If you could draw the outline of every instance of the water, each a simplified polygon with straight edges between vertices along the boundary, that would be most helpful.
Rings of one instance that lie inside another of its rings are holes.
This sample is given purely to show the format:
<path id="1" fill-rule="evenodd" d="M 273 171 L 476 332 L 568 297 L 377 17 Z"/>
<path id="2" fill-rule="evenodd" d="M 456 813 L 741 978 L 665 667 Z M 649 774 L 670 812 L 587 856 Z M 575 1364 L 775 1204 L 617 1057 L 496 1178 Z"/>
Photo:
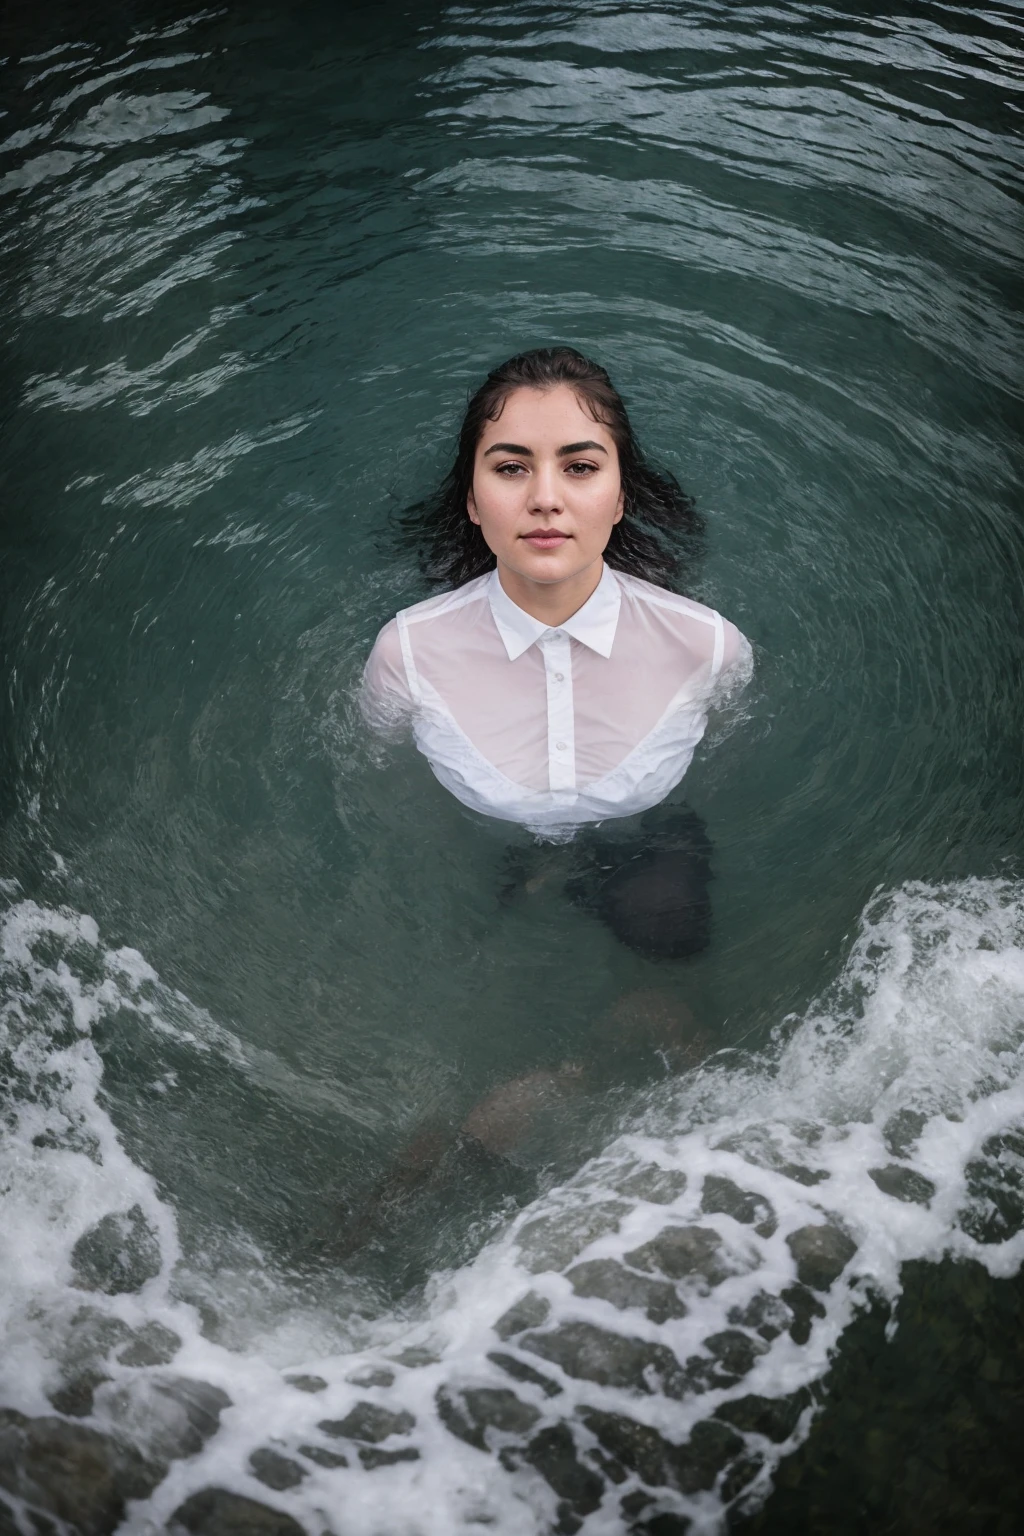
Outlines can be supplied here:
<path id="1" fill-rule="evenodd" d="M 124 1516 L 123 1533 L 156 1532 L 191 1492 L 217 1485 L 287 1510 L 315 1533 L 583 1530 L 613 1536 L 672 1515 L 704 1533 L 752 1516 L 803 1439 L 844 1412 L 829 1386 L 862 1308 L 898 1299 L 904 1265 L 975 1261 L 1005 1287 L 1021 1266 L 1024 1001 L 1020 819 L 1021 8 L 668 5 L 211 7 L 152 4 L 10 10 L 2 27 L 4 717 L 1 856 L 5 1113 L 2 1402 L 36 1416 L 89 1375 L 85 1422 L 154 1449 L 162 1370 L 214 1384 L 232 1399 L 217 1433 Z M 717 724 L 685 783 L 715 842 L 715 940 L 705 956 L 682 966 L 642 962 L 549 888 L 504 907 L 497 900 L 508 839 L 451 803 L 412 753 L 366 740 L 351 695 L 376 628 L 423 590 L 412 555 L 389 540 L 389 518 L 442 471 L 467 387 L 512 350 L 564 339 L 601 357 L 624 393 L 644 441 L 698 498 L 710 530 L 696 591 L 753 639 L 759 669 L 741 711 Z M 483 1093 L 509 1077 L 590 1054 L 604 1083 L 543 1122 L 506 1167 L 457 1158 L 353 1247 L 352 1220 L 419 1126 L 455 1126 Z M 711 1230 L 719 1257 L 680 1282 L 675 1318 L 575 1293 L 566 1269 L 633 1254 L 633 1286 L 666 1226 Z M 673 1444 L 750 1394 L 791 1403 L 782 1439 L 749 1429 L 694 1472 L 623 1463 L 604 1412 L 659 1430 Z M 670 1078 L 655 1058 L 614 1058 L 616 1008 L 691 1009 L 706 1063 Z M 827 1220 L 850 1264 L 802 1320 L 778 1300 L 797 1275 L 788 1236 Z M 366 1400 L 417 1421 L 386 1444 L 419 1457 L 367 1468 L 353 1439 L 317 1430 Z M 437 1404 L 514 1386 L 519 1427 L 455 1434 Z M 158 1323 L 181 1341 L 164 1364 L 125 1365 L 124 1333 Z M 273 1491 L 252 1476 L 249 1453 L 268 1446 L 292 1460 L 302 1479 Z M 498 1342 L 493 1324 L 528 1291 L 551 1307 L 543 1322 Z M 509 1377 L 507 1359 L 539 1369 L 560 1392 Z M 346 1453 L 344 1469 L 303 1456 L 308 1444 Z M 314 1395 L 286 1383 L 297 1371 L 328 1383 Z M 731 1331 L 732 1365 L 704 1347 Z M 387 1366 L 388 1386 L 349 1379 Z"/>

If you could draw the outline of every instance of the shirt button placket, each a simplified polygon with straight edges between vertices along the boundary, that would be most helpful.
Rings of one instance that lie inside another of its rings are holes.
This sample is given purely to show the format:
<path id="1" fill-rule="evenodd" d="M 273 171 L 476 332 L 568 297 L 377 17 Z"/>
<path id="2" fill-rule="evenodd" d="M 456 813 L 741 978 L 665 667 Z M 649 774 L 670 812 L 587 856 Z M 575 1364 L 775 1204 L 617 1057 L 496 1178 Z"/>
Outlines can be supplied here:
<path id="1" fill-rule="evenodd" d="M 574 709 L 570 641 L 563 631 L 553 631 L 546 635 L 543 644 L 547 695 L 549 783 L 551 791 L 575 790 L 576 786 L 574 740 Z"/>

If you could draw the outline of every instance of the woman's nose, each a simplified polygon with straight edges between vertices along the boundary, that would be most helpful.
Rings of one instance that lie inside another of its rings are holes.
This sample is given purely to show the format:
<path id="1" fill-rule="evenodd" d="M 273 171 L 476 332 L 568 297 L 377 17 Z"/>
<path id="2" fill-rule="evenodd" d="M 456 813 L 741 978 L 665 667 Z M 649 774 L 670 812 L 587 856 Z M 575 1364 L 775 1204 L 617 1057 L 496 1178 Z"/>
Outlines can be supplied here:
<path id="1" fill-rule="evenodd" d="M 537 466 L 531 481 L 530 511 L 538 513 L 561 512 L 563 505 L 557 471 L 554 467 L 541 464 Z"/>

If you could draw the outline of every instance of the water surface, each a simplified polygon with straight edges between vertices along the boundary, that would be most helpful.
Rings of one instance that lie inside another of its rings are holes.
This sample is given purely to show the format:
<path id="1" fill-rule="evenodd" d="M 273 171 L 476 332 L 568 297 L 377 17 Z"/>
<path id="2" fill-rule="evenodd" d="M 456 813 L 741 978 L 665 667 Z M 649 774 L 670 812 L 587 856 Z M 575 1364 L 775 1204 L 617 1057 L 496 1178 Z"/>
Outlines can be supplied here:
<path id="1" fill-rule="evenodd" d="M 863 1296 L 896 1296 L 901 1263 L 960 1255 L 1008 1278 L 1020 1261 L 1013 1144 L 1024 1020 L 1020 942 L 1021 9 L 605 4 L 451 6 L 416 4 L 14 9 L 4 24 L 0 239 L 3 249 L 3 885 L 11 1141 L 5 1221 L 19 1239 L 8 1269 L 4 1402 L 42 1414 L 67 1373 L 63 1338 L 79 1303 L 71 1250 L 101 1217 L 139 1205 L 159 1240 L 162 1267 L 143 1292 L 103 1301 L 134 1326 L 158 1316 L 184 1340 L 180 1368 L 221 1384 L 237 1404 L 229 1431 L 123 1528 L 141 1532 L 210 1480 L 258 1494 L 246 1456 L 269 1438 L 295 1454 L 295 1398 L 281 1371 L 317 1370 L 341 1419 L 357 1362 L 421 1334 L 440 1361 L 396 1380 L 388 1398 L 417 1414 L 420 1461 L 372 1471 L 313 1468 L 277 1502 L 318 1531 L 344 1502 L 348 1530 L 450 1531 L 474 1519 L 464 1486 L 503 1533 L 545 1531 L 569 1517 L 538 1470 L 509 1471 L 435 1422 L 438 1385 L 489 1379 L 490 1326 L 531 1281 L 515 1235 L 525 1223 L 613 1198 L 637 1158 L 690 1179 L 671 1210 L 639 1198 L 593 1254 L 622 1257 L 663 1219 L 695 1220 L 704 1177 L 751 1178 L 783 1223 L 758 1256 L 759 1284 L 780 1293 L 793 1278 L 784 1233 L 831 1213 L 858 1251 L 803 1345 L 784 1337 L 757 1366 L 757 1392 L 773 1397 L 812 1381 L 827 1401 L 829 1360 Z M 633 956 L 554 888 L 500 902 L 508 835 L 451 802 L 413 752 L 368 741 L 352 693 L 377 627 L 426 591 L 414 557 L 389 536 L 394 513 L 443 473 L 467 389 L 511 351 L 565 340 L 607 364 L 650 451 L 698 497 L 709 535 L 692 591 L 734 619 L 755 644 L 758 672 L 744 704 L 710 732 L 684 787 L 715 841 L 715 940 L 697 962 L 659 966 Z M 710 1065 L 675 1079 L 637 1060 L 541 1128 L 505 1169 L 455 1162 L 355 1254 L 344 1237 L 352 1214 L 422 1123 L 456 1126 L 481 1093 L 509 1076 L 603 1050 L 613 1009 L 634 992 L 693 1013 Z M 612 1533 L 672 1512 L 706 1529 L 765 1498 L 773 1465 L 810 1430 L 811 1411 L 745 1486 L 662 1493 L 629 1514 L 616 1487 L 570 1518 Z M 577 1429 L 587 1396 L 680 1438 L 722 1397 L 646 1398 L 573 1379 L 537 1409 Z M 715 1295 L 690 1301 L 692 1338 L 592 1303 L 593 1319 L 686 1352 L 718 1327 Z M 928 1203 L 885 1193 L 868 1172 L 895 1162 L 930 1182 Z M 583 1249 L 540 1273 L 556 1318 L 590 1315 L 560 1273 Z M 144 1436 L 143 1412 L 104 1402 L 126 1375 L 112 1366 L 93 1418 Z M 807 1156 L 822 1179 L 792 1182 Z"/>

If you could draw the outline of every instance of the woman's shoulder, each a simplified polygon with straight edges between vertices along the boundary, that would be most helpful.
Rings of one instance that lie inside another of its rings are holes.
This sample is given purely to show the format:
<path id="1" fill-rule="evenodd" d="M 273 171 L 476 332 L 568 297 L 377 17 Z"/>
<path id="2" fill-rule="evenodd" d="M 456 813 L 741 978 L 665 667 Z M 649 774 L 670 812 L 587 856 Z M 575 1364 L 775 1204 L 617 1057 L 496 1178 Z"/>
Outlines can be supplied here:
<path id="1" fill-rule="evenodd" d="M 640 578 L 617 571 L 618 579 L 629 598 L 641 608 L 654 609 L 664 617 L 686 647 L 712 662 L 715 671 L 728 670 L 738 663 L 748 666 L 751 646 L 738 628 L 715 609 Z"/>
<path id="2" fill-rule="evenodd" d="M 430 597 L 399 611 L 392 623 L 396 625 L 409 625 L 433 619 L 457 610 L 467 604 L 484 599 L 490 577 L 489 573 L 471 580 L 456 588 Z"/>
<path id="3" fill-rule="evenodd" d="M 636 602 L 674 613 L 714 626 L 720 621 L 721 617 L 715 610 L 697 601 L 666 589 L 644 579 L 621 572 L 616 572 L 617 579 L 629 596 Z"/>

